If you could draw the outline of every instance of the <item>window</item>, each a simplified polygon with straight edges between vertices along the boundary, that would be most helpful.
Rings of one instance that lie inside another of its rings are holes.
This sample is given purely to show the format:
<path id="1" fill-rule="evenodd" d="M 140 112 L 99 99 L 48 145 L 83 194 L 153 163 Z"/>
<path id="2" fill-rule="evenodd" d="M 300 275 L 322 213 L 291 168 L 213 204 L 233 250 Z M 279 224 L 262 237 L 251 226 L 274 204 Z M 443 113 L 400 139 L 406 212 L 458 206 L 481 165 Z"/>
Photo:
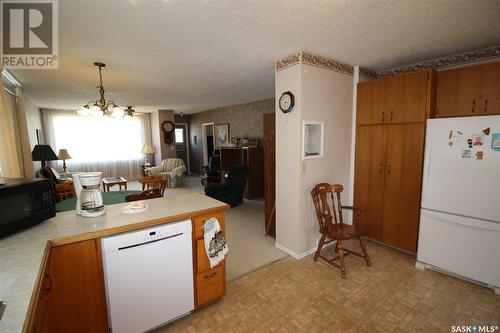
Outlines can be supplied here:
<path id="1" fill-rule="evenodd" d="M 175 134 L 176 150 L 179 151 L 184 151 L 186 147 L 185 139 L 184 136 L 185 132 L 185 128 L 181 127 L 177 127 L 176 129 L 175 127 Z"/>
<path id="2" fill-rule="evenodd" d="M 183 144 L 184 142 L 184 128 L 175 128 L 175 138 L 176 144 Z"/>

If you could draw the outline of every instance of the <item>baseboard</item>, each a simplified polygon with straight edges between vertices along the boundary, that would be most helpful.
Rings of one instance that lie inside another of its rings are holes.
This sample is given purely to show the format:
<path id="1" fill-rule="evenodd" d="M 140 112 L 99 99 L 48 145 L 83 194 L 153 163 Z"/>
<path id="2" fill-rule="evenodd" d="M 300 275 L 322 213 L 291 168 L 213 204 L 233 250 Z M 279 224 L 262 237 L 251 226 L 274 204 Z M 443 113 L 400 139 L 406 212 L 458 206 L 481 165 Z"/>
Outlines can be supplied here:
<path id="1" fill-rule="evenodd" d="M 317 238 L 316 243 L 313 247 L 306 251 L 299 254 L 276 242 L 275 243 L 275 247 L 285 252 L 291 256 L 299 260 L 302 259 L 307 256 L 314 253 L 317 249 L 318 243 L 317 245 L 318 240 Z M 337 242 L 331 242 L 329 243 L 324 245 L 322 249 L 324 249 L 335 244 Z"/>
<path id="2" fill-rule="evenodd" d="M 309 255 L 315 252 L 317 250 L 314 248 L 312 248 L 306 251 L 299 254 L 278 243 L 276 241 L 275 246 L 275 247 L 285 252 L 296 259 L 300 260 Z"/>

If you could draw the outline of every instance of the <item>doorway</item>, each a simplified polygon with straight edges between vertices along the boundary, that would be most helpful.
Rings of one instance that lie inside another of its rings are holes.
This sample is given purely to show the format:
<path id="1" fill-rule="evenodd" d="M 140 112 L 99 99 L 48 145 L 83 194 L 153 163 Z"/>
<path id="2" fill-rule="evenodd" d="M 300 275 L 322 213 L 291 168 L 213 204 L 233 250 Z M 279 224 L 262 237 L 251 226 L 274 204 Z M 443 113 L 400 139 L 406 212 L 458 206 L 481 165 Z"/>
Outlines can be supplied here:
<path id="1" fill-rule="evenodd" d="M 188 128 L 188 123 L 175 123 L 175 140 L 177 157 L 183 160 L 187 167 L 187 173 L 190 174 L 190 160 L 189 151 Z"/>
<path id="2" fill-rule="evenodd" d="M 213 153 L 215 147 L 214 128 L 214 123 L 203 123 L 202 125 L 202 129 L 203 151 L 203 163 L 204 165 L 208 165 L 209 160 Z"/>

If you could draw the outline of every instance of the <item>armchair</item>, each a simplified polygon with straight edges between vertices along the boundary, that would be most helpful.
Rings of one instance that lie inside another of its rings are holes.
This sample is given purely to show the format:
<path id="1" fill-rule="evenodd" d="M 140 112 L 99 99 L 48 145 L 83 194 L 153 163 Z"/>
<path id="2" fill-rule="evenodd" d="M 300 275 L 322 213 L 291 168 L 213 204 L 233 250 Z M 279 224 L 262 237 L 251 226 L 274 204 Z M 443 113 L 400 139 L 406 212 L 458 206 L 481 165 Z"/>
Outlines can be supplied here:
<path id="1" fill-rule="evenodd" d="M 226 203 L 234 207 L 243 202 L 243 194 L 247 181 L 249 173 L 249 169 L 244 166 L 238 166 L 230 169 L 228 177 L 226 184 L 213 183 L 209 183 L 205 188 L 205 193 L 206 195 Z"/>
<path id="2" fill-rule="evenodd" d="M 77 196 L 76 195 L 72 180 L 67 180 L 61 179 L 59 173 L 51 167 L 46 166 L 41 168 L 39 172 L 37 173 L 37 177 L 46 178 L 50 179 L 52 183 L 53 192 L 57 202 Z"/>
<path id="3" fill-rule="evenodd" d="M 163 160 L 160 166 L 145 168 L 145 172 L 146 176 L 161 176 L 165 177 L 167 183 L 166 187 L 170 188 L 176 187 L 182 180 L 182 174 L 186 171 L 186 167 L 182 159 L 174 158 L 169 158 L 164 160 Z"/>

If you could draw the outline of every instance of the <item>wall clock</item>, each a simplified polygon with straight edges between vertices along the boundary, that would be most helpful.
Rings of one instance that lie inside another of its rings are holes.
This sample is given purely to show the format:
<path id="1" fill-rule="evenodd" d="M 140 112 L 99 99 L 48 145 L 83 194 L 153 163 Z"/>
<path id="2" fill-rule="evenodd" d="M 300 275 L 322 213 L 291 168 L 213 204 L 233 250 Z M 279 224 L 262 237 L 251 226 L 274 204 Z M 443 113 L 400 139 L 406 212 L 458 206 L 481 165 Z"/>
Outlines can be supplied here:
<path id="1" fill-rule="evenodd" d="M 165 143 L 170 144 L 172 144 L 173 140 L 173 135 L 175 127 L 174 123 L 170 121 L 164 121 L 161 126 L 164 133 L 164 139 Z"/>
<path id="2" fill-rule="evenodd" d="M 294 95 L 289 91 L 285 91 L 281 96 L 279 100 L 279 107 L 283 113 L 288 113 L 292 111 L 294 104 Z"/>

